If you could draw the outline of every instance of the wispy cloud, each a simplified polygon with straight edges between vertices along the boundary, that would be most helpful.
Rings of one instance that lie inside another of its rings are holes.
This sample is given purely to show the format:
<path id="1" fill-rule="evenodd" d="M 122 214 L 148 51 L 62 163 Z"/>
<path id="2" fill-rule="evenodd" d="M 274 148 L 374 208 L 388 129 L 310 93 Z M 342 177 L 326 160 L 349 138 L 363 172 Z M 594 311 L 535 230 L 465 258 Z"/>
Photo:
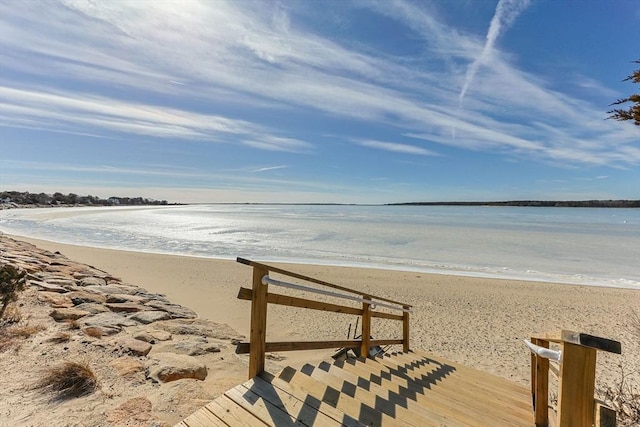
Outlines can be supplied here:
<path id="1" fill-rule="evenodd" d="M 281 169 L 283 169 L 289 167 L 285 165 L 282 165 L 278 166 L 264 167 L 252 170 L 251 172 L 256 173 Z"/>
<path id="2" fill-rule="evenodd" d="M 455 30 L 425 4 L 399 0 L 348 4 L 347 8 L 364 8 L 395 21 L 424 42 L 424 58 L 390 58 L 370 47 L 352 44 L 304 25 L 295 8 L 313 8 L 304 4 L 291 8 L 286 4 L 276 7 L 266 2 L 205 1 L 121 2 L 109 3 L 68 0 L 57 2 L 0 2 L 0 57 L 5 85 L 0 94 L 2 126 L 38 125 L 56 131 L 97 134 L 101 131 L 182 139 L 234 143 L 275 152 L 316 153 L 322 148 L 311 139 L 302 138 L 287 128 L 289 114 L 304 115 L 306 121 L 352 121 L 386 127 L 390 134 L 409 135 L 445 146 L 555 162 L 623 166 L 638 165 L 635 130 L 623 129 L 603 119 L 603 113 L 587 103 L 550 89 L 546 82 L 517 68 L 495 45 L 496 39 L 527 5 L 528 1 L 500 0 L 485 39 Z M 431 151 L 410 145 L 377 141 L 377 148 L 402 154 L 433 155 Z M 6 83 L 27 76 L 37 78 L 42 86 L 37 88 Z M 370 140 L 353 126 L 340 136 L 346 140 Z M 466 97 L 464 117 L 458 113 L 459 101 Z M 458 132 L 455 141 L 449 136 L 452 127 Z M 487 73 L 476 73 L 480 66 L 486 67 Z M 465 96 L 473 83 L 473 97 Z M 311 16 L 322 12 L 305 10 Z M 226 112 L 231 104 L 234 117 Z M 262 113 L 280 111 L 281 115 Z"/>
<path id="3" fill-rule="evenodd" d="M 417 146 L 399 143 L 383 141 L 373 140 L 355 140 L 354 142 L 359 145 L 370 148 L 392 152 L 416 155 L 422 155 L 424 156 L 429 155 L 433 156 L 438 154 L 432 151 Z"/>

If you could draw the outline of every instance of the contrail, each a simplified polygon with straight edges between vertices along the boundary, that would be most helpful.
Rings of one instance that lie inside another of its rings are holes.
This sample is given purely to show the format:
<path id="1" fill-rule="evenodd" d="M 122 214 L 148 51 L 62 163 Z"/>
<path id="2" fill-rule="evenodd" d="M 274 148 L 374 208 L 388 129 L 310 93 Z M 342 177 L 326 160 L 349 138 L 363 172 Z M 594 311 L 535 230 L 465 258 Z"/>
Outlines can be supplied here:
<path id="1" fill-rule="evenodd" d="M 502 29 L 506 29 L 515 19 L 529 4 L 531 0 L 499 0 L 486 37 L 486 42 L 480 55 L 468 67 L 464 84 L 459 95 L 459 107 L 461 110 L 464 97 L 479 68 L 480 64 L 487 58 L 493 49 L 494 44 Z"/>

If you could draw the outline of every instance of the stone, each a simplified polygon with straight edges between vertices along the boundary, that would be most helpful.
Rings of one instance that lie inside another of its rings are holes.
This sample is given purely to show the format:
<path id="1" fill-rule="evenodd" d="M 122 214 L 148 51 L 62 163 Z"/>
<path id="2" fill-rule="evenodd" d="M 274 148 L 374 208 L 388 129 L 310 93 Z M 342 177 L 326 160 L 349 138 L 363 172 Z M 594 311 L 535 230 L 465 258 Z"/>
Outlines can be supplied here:
<path id="1" fill-rule="evenodd" d="M 74 306 L 73 301 L 65 295 L 53 292 L 39 292 L 37 296 L 39 301 L 43 302 L 47 304 L 54 308 L 70 308 Z"/>
<path id="2" fill-rule="evenodd" d="M 104 313 L 100 313 L 83 318 L 80 322 L 86 326 L 92 326 L 112 328 L 122 329 L 122 327 L 131 326 L 135 326 L 139 324 L 133 320 L 126 318 L 115 313 L 109 312 Z"/>
<path id="3" fill-rule="evenodd" d="M 136 292 L 136 288 L 132 287 L 117 285 L 110 284 L 110 285 L 98 286 L 90 285 L 92 286 L 87 286 L 84 288 L 88 291 L 102 294 L 106 296 L 116 294 L 133 294 Z"/>
<path id="4" fill-rule="evenodd" d="M 131 335 L 136 339 L 147 342 L 153 344 L 155 343 L 155 339 L 152 335 L 145 331 L 141 331 L 133 334 Z"/>
<path id="5" fill-rule="evenodd" d="M 77 281 L 78 285 L 83 287 L 90 286 L 106 286 L 107 284 L 106 280 L 104 278 L 98 277 L 85 277 Z"/>
<path id="6" fill-rule="evenodd" d="M 86 327 L 82 328 L 83 333 L 87 336 L 95 338 L 100 338 L 105 335 L 111 335 L 108 333 L 103 333 L 105 332 L 103 328 L 92 326 L 88 326 L 90 327 Z"/>
<path id="7" fill-rule="evenodd" d="M 86 303 L 90 303 L 103 304 L 106 302 L 106 296 L 96 293 L 89 292 L 85 291 L 75 291 L 73 292 L 69 292 L 68 297 L 72 300 L 75 305 Z"/>
<path id="8" fill-rule="evenodd" d="M 186 318 L 190 319 L 198 317 L 194 311 L 179 305 L 175 304 L 168 304 L 160 301 L 152 300 L 144 304 L 150 307 L 169 313 L 172 319 L 179 318 Z"/>
<path id="9" fill-rule="evenodd" d="M 179 354 L 185 354 L 191 356 L 197 356 L 212 353 L 221 352 L 221 345 L 204 342 L 197 340 L 184 340 L 175 342 L 165 343 L 157 345 L 157 352 L 169 352 Z"/>
<path id="10" fill-rule="evenodd" d="M 87 311 L 74 308 L 61 308 L 53 310 L 49 315 L 54 318 L 57 322 L 72 320 L 77 320 L 82 318 L 91 314 Z"/>
<path id="11" fill-rule="evenodd" d="M 161 321 L 154 323 L 154 327 L 165 330 L 175 335 L 194 335 L 224 340 L 243 339 L 245 338 L 229 326 L 225 324 L 219 324 L 205 319 L 197 318 L 195 319 L 176 319 Z"/>
<path id="12" fill-rule="evenodd" d="M 148 310 L 148 307 L 134 303 L 124 302 L 120 303 L 109 303 L 105 304 L 107 308 L 114 312 L 125 312 L 127 313 L 143 311 L 144 310 Z"/>
<path id="13" fill-rule="evenodd" d="M 78 305 L 74 308 L 85 310 L 88 311 L 92 314 L 104 313 L 105 312 L 110 312 L 110 310 L 105 306 L 101 304 L 93 303 L 83 303 Z"/>
<path id="14" fill-rule="evenodd" d="M 137 356 L 146 356 L 152 348 L 151 344 L 134 338 L 128 335 L 124 335 L 115 337 L 111 342 L 125 351 Z"/>
<path id="15" fill-rule="evenodd" d="M 111 294 L 107 296 L 107 303 L 134 303 L 143 304 L 150 300 L 149 298 L 141 296 L 136 295 L 122 294 Z"/>
<path id="16" fill-rule="evenodd" d="M 146 363 L 147 377 L 159 382 L 169 382 L 187 378 L 202 380 L 206 379 L 207 375 L 207 369 L 205 365 L 196 358 L 191 356 L 172 353 L 154 353 Z"/>
<path id="17" fill-rule="evenodd" d="M 28 285 L 37 287 L 39 291 L 43 291 L 59 293 L 65 293 L 69 291 L 65 288 L 61 286 L 55 284 L 43 282 L 35 280 L 30 280 Z"/>
<path id="18" fill-rule="evenodd" d="M 160 341 L 167 341 L 172 339 L 172 335 L 166 331 L 160 330 L 149 330 L 148 332 L 155 340 Z"/>
<path id="19" fill-rule="evenodd" d="M 121 357 L 116 359 L 109 363 L 109 365 L 115 368 L 121 376 L 128 376 L 144 370 L 144 367 L 142 363 L 136 359 L 129 357 Z"/>
<path id="20" fill-rule="evenodd" d="M 139 312 L 130 317 L 131 319 L 139 322 L 144 324 L 148 324 L 159 321 L 166 320 L 170 318 L 169 314 L 163 311 L 142 311 L 144 312 Z"/>

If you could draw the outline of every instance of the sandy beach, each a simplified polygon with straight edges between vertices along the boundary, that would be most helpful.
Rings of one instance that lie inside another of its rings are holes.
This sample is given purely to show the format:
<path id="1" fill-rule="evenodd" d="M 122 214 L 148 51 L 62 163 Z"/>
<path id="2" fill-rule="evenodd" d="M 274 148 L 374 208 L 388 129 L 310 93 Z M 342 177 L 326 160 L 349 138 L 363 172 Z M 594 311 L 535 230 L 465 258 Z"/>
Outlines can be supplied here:
<path id="1" fill-rule="evenodd" d="M 431 352 L 458 362 L 525 384 L 529 382 L 529 354 L 522 341 L 534 333 L 568 329 L 622 341 L 623 356 L 600 353 L 598 361 L 598 381 L 610 383 L 619 377 L 621 363 L 627 372 L 640 369 L 640 346 L 634 320 L 640 313 L 640 290 L 439 275 L 385 270 L 306 265 L 277 265 L 292 271 L 350 288 L 408 303 L 414 306 L 411 316 L 411 347 Z M 20 238 L 50 251 L 59 251 L 71 259 L 107 271 L 123 280 L 143 287 L 152 292 L 164 294 L 172 301 L 192 309 L 205 319 L 227 324 L 245 336 L 249 335 L 250 303 L 236 298 L 239 287 L 251 287 L 251 268 L 233 261 L 98 249 Z M 275 306 L 269 306 L 267 339 L 271 341 L 294 340 L 345 339 L 350 325 L 355 323 L 355 316 L 333 314 Z M 373 324 L 374 338 L 400 338 L 400 323 L 377 320 Z M 294 364 L 328 356 L 330 352 L 283 353 L 286 362 Z M 638 383 L 638 372 L 628 380 Z M 278 289 L 277 293 L 289 293 L 284 289 Z"/>

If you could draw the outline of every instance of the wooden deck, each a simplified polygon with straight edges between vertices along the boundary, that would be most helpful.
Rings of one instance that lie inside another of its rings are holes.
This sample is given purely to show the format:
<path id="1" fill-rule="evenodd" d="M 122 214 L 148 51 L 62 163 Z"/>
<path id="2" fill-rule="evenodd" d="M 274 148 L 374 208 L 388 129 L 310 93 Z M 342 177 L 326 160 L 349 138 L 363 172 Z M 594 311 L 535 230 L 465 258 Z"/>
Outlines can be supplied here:
<path id="1" fill-rule="evenodd" d="M 350 360 L 343 362 L 323 362 L 316 366 L 306 365 L 297 371 L 287 366 L 277 377 L 265 372 L 231 390 L 179 423 L 179 427 L 230 426 L 412 426 L 418 427 L 429 426 L 534 426 L 531 389 L 507 380 L 424 353 L 409 352 L 368 359 Z"/>

